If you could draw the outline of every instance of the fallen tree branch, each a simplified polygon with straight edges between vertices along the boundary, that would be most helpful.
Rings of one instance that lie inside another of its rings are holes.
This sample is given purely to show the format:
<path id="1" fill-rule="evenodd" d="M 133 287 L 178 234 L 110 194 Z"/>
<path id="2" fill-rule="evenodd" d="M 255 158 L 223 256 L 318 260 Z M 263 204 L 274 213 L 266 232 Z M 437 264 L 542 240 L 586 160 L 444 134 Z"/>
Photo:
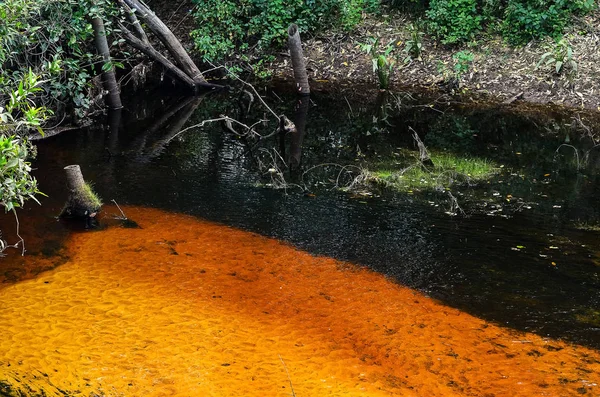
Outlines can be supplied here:
<path id="1" fill-rule="evenodd" d="M 191 88 L 196 87 L 196 82 L 180 69 L 154 48 L 150 45 L 146 44 L 138 38 L 122 24 L 118 23 L 124 38 L 130 45 L 158 62 L 181 81 Z"/>

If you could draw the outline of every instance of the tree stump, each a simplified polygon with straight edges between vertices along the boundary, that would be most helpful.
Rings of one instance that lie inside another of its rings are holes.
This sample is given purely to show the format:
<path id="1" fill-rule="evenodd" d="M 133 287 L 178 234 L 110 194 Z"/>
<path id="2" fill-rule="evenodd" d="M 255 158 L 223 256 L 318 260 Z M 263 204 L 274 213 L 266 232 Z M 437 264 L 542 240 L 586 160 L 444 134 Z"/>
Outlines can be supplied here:
<path id="1" fill-rule="evenodd" d="M 90 185 L 85 182 L 79 165 L 71 165 L 64 167 L 66 173 L 67 183 L 70 193 L 69 197 L 59 217 L 72 218 L 76 218 L 83 219 L 89 222 L 96 217 L 102 205 L 100 199 L 92 189 Z"/>

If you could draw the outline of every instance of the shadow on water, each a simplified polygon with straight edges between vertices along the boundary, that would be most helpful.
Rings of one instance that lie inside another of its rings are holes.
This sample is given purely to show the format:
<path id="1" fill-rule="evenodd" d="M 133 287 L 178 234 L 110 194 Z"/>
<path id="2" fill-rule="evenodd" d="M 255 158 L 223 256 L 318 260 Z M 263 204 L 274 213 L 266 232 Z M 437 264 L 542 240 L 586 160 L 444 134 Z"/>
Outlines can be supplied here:
<path id="1" fill-rule="evenodd" d="M 503 325 L 600 348 L 600 269 L 598 263 L 598 231 L 588 230 L 599 223 L 599 197 L 595 159 L 589 153 L 594 144 L 576 136 L 572 120 L 535 115 L 500 109 L 448 106 L 398 96 L 385 107 L 373 105 L 362 96 L 357 99 L 319 91 L 300 105 L 286 90 L 265 93 L 278 112 L 304 117 L 307 113 L 306 133 L 251 142 L 231 134 L 219 122 L 178 134 L 182 128 L 224 114 L 259 121 L 265 111 L 258 105 L 240 104 L 237 94 L 191 99 L 165 97 L 140 102 L 138 97 L 123 113 L 92 129 L 65 133 L 38 143 L 39 153 L 35 165 L 42 190 L 50 196 L 42 207 L 23 212 L 23 218 L 40 220 L 39 214 L 58 213 L 66 192 L 61 183 L 55 183 L 65 165 L 77 163 L 105 201 L 156 207 L 190 214 L 284 240 L 311 252 L 363 264 L 400 282 L 423 291 L 445 303 Z M 362 162 L 390 156 L 396 147 L 414 148 L 406 127 L 410 126 L 424 136 L 425 143 L 461 154 L 480 155 L 504 165 L 503 171 L 486 183 L 454 190 L 470 217 L 453 217 L 446 215 L 447 197 L 430 191 L 395 194 L 375 188 L 368 194 L 350 194 L 338 190 L 347 170 L 359 167 Z M 581 151 L 580 164 L 556 151 L 568 133 L 571 145 Z M 33 246 L 32 254 L 60 248 L 60 236 Z M 260 126 L 263 136 L 276 130 L 276 122 Z M 63 228 L 46 215 L 51 234 Z M 294 167 L 290 174 L 282 162 L 285 157 Z M 581 164 L 587 150 L 587 164 Z M 280 175 L 289 183 L 281 184 Z"/>

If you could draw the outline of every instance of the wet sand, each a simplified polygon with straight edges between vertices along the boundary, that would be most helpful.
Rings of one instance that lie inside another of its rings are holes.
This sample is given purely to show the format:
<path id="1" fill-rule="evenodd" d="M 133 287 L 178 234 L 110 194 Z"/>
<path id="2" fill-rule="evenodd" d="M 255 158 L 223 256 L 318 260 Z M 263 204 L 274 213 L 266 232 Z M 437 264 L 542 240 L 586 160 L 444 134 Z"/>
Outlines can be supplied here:
<path id="1" fill-rule="evenodd" d="M 143 228 L 139 229 L 112 227 L 102 231 L 74 233 L 67 241 L 64 263 L 31 279 L 4 285 L 0 290 L 0 381 L 29 395 L 43 391 L 48 395 L 62 395 L 61 389 L 78 395 L 135 396 L 291 396 L 312 396 L 559 396 L 600 395 L 600 351 L 503 328 L 441 304 L 413 290 L 401 286 L 372 271 L 329 258 L 312 256 L 281 242 L 236 229 L 154 209 L 128 207 L 124 211 Z M 24 256 L 26 262 L 40 259 Z"/>

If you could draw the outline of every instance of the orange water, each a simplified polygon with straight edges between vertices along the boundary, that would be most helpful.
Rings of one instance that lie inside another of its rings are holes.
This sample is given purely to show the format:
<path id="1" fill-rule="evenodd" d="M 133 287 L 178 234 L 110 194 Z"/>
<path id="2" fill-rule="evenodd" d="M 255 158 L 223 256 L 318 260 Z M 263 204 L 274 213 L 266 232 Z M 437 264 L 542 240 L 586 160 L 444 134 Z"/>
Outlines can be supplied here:
<path id="1" fill-rule="evenodd" d="M 126 208 L 127 215 L 141 224 L 141 229 L 110 228 L 102 231 L 73 234 L 67 243 L 68 261 L 59 267 L 0 289 L 0 379 L 29 394 L 43 389 L 48 395 L 62 395 L 59 390 L 111 396 L 290 396 L 293 389 L 296 396 L 540 396 L 600 395 L 600 352 L 502 328 L 443 305 L 368 270 L 328 258 L 313 256 L 272 239 L 183 216 L 145 208 Z"/>

